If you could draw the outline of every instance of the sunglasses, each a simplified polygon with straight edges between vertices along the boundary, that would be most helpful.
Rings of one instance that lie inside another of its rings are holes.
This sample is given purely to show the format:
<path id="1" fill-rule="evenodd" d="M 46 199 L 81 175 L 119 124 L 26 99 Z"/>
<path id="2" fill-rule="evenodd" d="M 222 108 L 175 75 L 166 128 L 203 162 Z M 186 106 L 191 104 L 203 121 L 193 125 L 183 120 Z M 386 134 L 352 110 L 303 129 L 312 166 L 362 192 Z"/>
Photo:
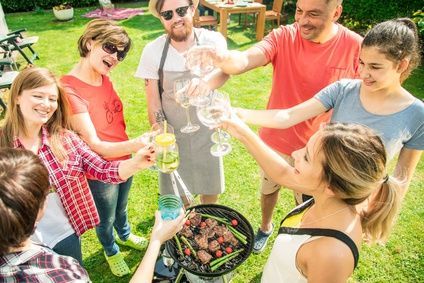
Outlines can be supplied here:
<path id="1" fill-rule="evenodd" d="M 174 12 L 173 10 L 167 10 L 159 13 L 161 17 L 162 17 L 167 21 L 171 20 L 173 18 Z M 175 9 L 175 11 L 178 15 L 178 16 L 182 17 L 186 16 L 187 12 L 190 7 L 190 5 L 181 7 Z"/>
<path id="2" fill-rule="evenodd" d="M 123 61 L 126 56 L 128 51 L 127 46 L 124 50 L 120 51 L 118 50 L 117 46 L 111 43 L 110 43 L 107 42 L 102 45 L 102 50 L 111 55 L 117 53 L 117 60 L 119 61 Z"/>

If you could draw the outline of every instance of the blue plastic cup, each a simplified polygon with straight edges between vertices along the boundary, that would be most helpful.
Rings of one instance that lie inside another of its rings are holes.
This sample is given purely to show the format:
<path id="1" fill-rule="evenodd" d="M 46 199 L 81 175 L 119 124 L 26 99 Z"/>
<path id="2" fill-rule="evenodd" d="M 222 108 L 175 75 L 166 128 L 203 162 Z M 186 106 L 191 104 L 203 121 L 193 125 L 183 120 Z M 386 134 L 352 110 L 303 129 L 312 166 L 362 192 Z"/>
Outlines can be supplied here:
<path id="1" fill-rule="evenodd" d="M 163 195 L 159 196 L 159 209 L 161 213 L 161 216 L 163 220 L 172 220 L 177 218 L 180 214 L 181 209 L 183 205 L 182 201 L 180 197 L 175 195 Z"/>

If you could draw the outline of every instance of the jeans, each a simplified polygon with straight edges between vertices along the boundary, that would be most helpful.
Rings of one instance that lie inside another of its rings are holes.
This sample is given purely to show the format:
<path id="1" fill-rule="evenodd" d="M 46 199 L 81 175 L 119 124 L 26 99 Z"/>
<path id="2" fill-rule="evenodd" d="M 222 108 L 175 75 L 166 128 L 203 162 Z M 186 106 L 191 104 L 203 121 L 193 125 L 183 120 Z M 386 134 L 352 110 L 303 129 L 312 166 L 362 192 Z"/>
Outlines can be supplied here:
<path id="1" fill-rule="evenodd" d="M 125 182 L 120 184 L 109 184 L 95 180 L 88 180 L 89 186 L 95 202 L 100 219 L 100 223 L 96 228 L 96 234 L 107 256 L 111 256 L 116 254 L 119 252 L 119 248 L 115 241 L 113 227 L 116 231 L 121 240 L 127 240 L 130 234 L 130 226 L 128 220 L 127 207 L 129 192 L 132 182 L 132 177 Z"/>
<path id="2" fill-rule="evenodd" d="M 53 251 L 61 255 L 69 256 L 75 258 L 79 262 L 81 266 L 83 266 L 82 255 L 80 238 L 74 233 L 56 244 L 53 248 Z"/>

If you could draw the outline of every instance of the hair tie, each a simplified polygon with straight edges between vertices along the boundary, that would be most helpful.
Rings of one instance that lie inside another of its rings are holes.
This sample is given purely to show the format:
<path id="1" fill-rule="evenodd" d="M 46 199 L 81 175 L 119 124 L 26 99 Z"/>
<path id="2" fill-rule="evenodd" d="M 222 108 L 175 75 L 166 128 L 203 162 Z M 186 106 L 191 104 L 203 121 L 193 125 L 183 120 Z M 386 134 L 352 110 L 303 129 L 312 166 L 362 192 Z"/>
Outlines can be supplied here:
<path id="1" fill-rule="evenodd" d="M 383 182 L 383 183 L 387 183 L 387 182 L 389 179 L 389 175 L 388 174 L 384 177 Z"/>

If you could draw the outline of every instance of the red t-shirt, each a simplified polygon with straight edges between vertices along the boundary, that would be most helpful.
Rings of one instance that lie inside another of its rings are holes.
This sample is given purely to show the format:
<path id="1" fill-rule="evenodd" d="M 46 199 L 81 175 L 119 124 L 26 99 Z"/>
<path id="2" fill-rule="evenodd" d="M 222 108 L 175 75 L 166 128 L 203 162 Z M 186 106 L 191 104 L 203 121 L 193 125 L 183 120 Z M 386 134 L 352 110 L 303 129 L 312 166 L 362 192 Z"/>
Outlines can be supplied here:
<path id="1" fill-rule="evenodd" d="M 61 78 L 62 87 L 63 86 L 67 95 L 71 108 L 72 114 L 76 114 L 88 112 L 95 128 L 98 136 L 100 140 L 111 142 L 119 142 L 128 140 L 128 137 L 126 133 L 126 127 L 123 114 L 123 105 L 112 84 L 108 77 L 109 76 L 102 76 L 102 86 L 93 86 L 86 83 L 73 76 L 66 75 Z M 108 160 L 122 160 L 130 158 L 130 155 L 117 158 L 108 158 Z"/>
<path id="2" fill-rule="evenodd" d="M 330 40 L 322 44 L 312 42 L 302 38 L 299 31 L 299 25 L 295 24 L 284 26 L 274 30 L 260 42 L 256 46 L 262 50 L 273 65 L 273 83 L 267 109 L 284 109 L 292 107 L 311 98 L 320 90 L 331 83 L 343 78 L 356 78 L 358 69 L 360 46 L 362 41 L 362 37 L 340 25 L 337 34 Z M 289 155 L 294 151 L 304 147 L 311 136 L 318 130 L 321 123 L 329 121 L 332 112 L 328 112 L 286 129 L 279 129 L 261 128 L 260 137 L 272 148 L 282 153 Z"/>

